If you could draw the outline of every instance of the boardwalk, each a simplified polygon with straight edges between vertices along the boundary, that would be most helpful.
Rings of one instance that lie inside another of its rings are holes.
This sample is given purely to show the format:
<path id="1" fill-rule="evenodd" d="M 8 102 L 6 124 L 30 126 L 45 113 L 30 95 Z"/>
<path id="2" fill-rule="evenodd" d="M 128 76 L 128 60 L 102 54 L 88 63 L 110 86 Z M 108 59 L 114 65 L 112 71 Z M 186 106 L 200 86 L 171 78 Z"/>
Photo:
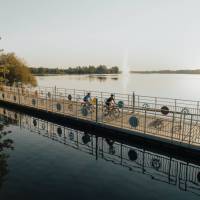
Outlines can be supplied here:
<path id="1" fill-rule="evenodd" d="M 178 100 L 165 99 L 159 100 L 159 99 L 135 96 L 134 94 L 115 94 L 115 100 L 117 105 L 113 112 L 108 114 L 105 108 L 105 100 L 111 94 L 102 92 L 90 91 L 93 98 L 91 110 L 81 102 L 87 91 L 62 89 L 54 88 L 21 88 L 2 86 L 0 89 L 0 101 L 10 102 L 35 108 L 41 110 L 45 110 L 49 112 L 58 113 L 63 115 L 70 116 L 85 120 L 92 121 L 97 123 L 104 124 L 123 129 L 133 130 L 144 134 L 153 135 L 162 138 L 166 138 L 171 141 L 177 141 L 181 143 L 185 143 L 198 146 L 200 145 L 200 132 L 199 109 L 199 102 Z M 153 103 L 152 99 L 156 100 Z M 162 109 L 164 105 L 165 110 Z"/>

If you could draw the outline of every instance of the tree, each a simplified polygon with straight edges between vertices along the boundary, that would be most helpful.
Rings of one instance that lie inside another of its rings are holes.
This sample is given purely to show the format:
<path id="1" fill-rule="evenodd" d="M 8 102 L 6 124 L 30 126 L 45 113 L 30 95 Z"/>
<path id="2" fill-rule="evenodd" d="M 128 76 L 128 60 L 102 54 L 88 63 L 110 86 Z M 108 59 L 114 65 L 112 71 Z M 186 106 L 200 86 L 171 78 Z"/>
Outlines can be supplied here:
<path id="1" fill-rule="evenodd" d="M 108 69 L 107 68 L 105 65 L 99 65 L 96 70 L 96 73 L 99 74 L 106 74 Z"/>
<path id="2" fill-rule="evenodd" d="M 12 85 L 16 82 L 20 82 L 23 84 L 29 84 L 33 86 L 36 86 L 37 84 L 36 78 L 32 75 L 29 69 L 23 61 L 17 57 L 16 56 L 14 53 L 9 53 L 5 54 L 1 54 L 0 57 L 0 65 L 1 69 L 6 67 L 6 71 L 7 69 L 9 73 L 4 74 L 4 78 L 6 78 L 9 84 Z M 2 74 L 1 72 L 1 76 L 2 78 Z"/>

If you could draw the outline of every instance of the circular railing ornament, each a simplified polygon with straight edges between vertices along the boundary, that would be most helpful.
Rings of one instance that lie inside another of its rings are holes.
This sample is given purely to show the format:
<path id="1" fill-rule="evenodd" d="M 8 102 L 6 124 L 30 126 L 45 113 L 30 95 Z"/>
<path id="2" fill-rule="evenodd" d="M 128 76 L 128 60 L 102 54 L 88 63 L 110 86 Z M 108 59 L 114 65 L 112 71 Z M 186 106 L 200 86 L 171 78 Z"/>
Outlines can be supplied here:
<path id="1" fill-rule="evenodd" d="M 91 140 L 90 136 L 88 134 L 84 134 L 86 135 L 83 135 L 82 140 L 84 144 L 86 144 L 90 142 Z"/>
<path id="2" fill-rule="evenodd" d="M 49 91 L 47 94 L 48 99 L 49 98 L 51 98 L 51 93 Z"/>
<path id="3" fill-rule="evenodd" d="M 161 113 L 164 115 L 168 115 L 169 113 L 169 108 L 166 106 L 162 106 L 161 109 Z"/>
<path id="4" fill-rule="evenodd" d="M 118 105 L 119 108 L 123 108 L 124 106 L 124 102 L 123 101 L 119 101 L 117 105 Z"/>
<path id="5" fill-rule="evenodd" d="M 61 127 L 58 127 L 57 130 L 58 135 L 61 136 L 62 135 L 62 131 Z"/>
<path id="6" fill-rule="evenodd" d="M 68 100 L 71 101 L 72 99 L 72 95 L 70 93 L 68 96 Z"/>
<path id="7" fill-rule="evenodd" d="M 154 169 L 158 171 L 160 169 L 161 165 L 161 161 L 159 159 L 155 158 L 154 157 L 151 161 L 151 165 Z"/>
<path id="8" fill-rule="evenodd" d="M 33 121 L 33 124 L 36 128 L 37 124 L 37 120 L 35 118 Z"/>
<path id="9" fill-rule="evenodd" d="M 190 114 L 190 112 L 188 108 L 186 107 L 184 107 L 181 111 L 182 114 Z"/>
<path id="10" fill-rule="evenodd" d="M 128 153 L 128 156 L 131 161 L 133 161 L 137 160 L 138 156 L 136 151 L 131 149 L 130 149 Z"/>
<path id="11" fill-rule="evenodd" d="M 69 134 L 69 139 L 73 141 L 74 139 L 74 134 L 75 133 L 71 132 Z"/>
<path id="12" fill-rule="evenodd" d="M 129 124 L 133 127 L 137 127 L 139 125 L 139 121 L 137 117 L 133 115 L 133 117 L 132 115 L 129 119 Z"/>
<path id="13" fill-rule="evenodd" d="M 144 103 L 142 106 L 142 108 L 146 109 L 150 108 L 149 104 L 148 103 Z"/>
<path id="14" fill-rule="evenodd" d="M 88 110 L 85 106 L 81 108 L 81 112 L 83 116 L 87 116 L 88 114 Z"/>
<path id="15" fill-rule="evenodd" d="M 200 172 L 198 172 L 197 177 L 198 182 L 200 182 Z"/>
<path id="16" fill-rule="evenodd" d="M 61 109 L 61 104 L 59 103 L 58 102 L 56 106 L 58 111 L 62 110 Z"/>
<path id="17" fill-rule="evenodd" d="M 32 99 L 32 105 L 36 106 L 34 105 L 36 105 L 36 100 L 34 99 Z"/>

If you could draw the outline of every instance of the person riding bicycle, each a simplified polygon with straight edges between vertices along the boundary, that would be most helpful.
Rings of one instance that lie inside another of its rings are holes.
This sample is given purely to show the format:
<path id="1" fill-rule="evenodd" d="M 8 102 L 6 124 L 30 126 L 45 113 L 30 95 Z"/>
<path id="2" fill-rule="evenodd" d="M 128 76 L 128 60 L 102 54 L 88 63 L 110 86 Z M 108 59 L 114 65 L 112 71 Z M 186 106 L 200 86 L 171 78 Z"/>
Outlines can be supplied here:
<path id="1" fill-rule="evenodd" d="M 91 105 L 91 95 L 92 94 L 88 93 L 87 94 L 83 99 L 84 103 L 89 106 Z"/>
<path id="2" fill-rule="evenodd" d="M 114 107 L 115 103 L 114 96 L 112 93 L 111 95 L 106 101 L 106 105 L 108 109 L 109 110 L 110 110 Z"/>
<path id="3" fill-rule="evenodd" d="M 92 102 L 91 95 L 88 91 L 87 95 L 83 98 L 84 103 L 83 106 L 87 106 L 86 107 L 89 111 L 93 112 L 94 110 L 93 106 L 91 102 Z"/>

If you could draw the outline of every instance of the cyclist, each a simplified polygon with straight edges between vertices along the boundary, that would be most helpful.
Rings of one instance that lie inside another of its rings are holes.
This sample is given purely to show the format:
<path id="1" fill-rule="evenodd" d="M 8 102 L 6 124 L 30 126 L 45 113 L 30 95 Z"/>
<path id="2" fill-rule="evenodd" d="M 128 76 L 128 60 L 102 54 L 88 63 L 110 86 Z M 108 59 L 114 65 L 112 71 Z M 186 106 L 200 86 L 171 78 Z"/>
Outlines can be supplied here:
<path id="1" fill-rule="evenodd" d="M 87 103 L 85 104 L 90 105 L 91 103 L 90 104 L 91 100 L 91 95 L 92 94 L 88 93 L 87 94 L 83 99 L 84 103 Z"/>
<path id="2" fill-rule="evenodd" d="M 116 103 L 115 104 L 114 96 L 112 93 L 111 95 L 106 101 L 106 105 L 109 111 L 113 108 Z"/>

